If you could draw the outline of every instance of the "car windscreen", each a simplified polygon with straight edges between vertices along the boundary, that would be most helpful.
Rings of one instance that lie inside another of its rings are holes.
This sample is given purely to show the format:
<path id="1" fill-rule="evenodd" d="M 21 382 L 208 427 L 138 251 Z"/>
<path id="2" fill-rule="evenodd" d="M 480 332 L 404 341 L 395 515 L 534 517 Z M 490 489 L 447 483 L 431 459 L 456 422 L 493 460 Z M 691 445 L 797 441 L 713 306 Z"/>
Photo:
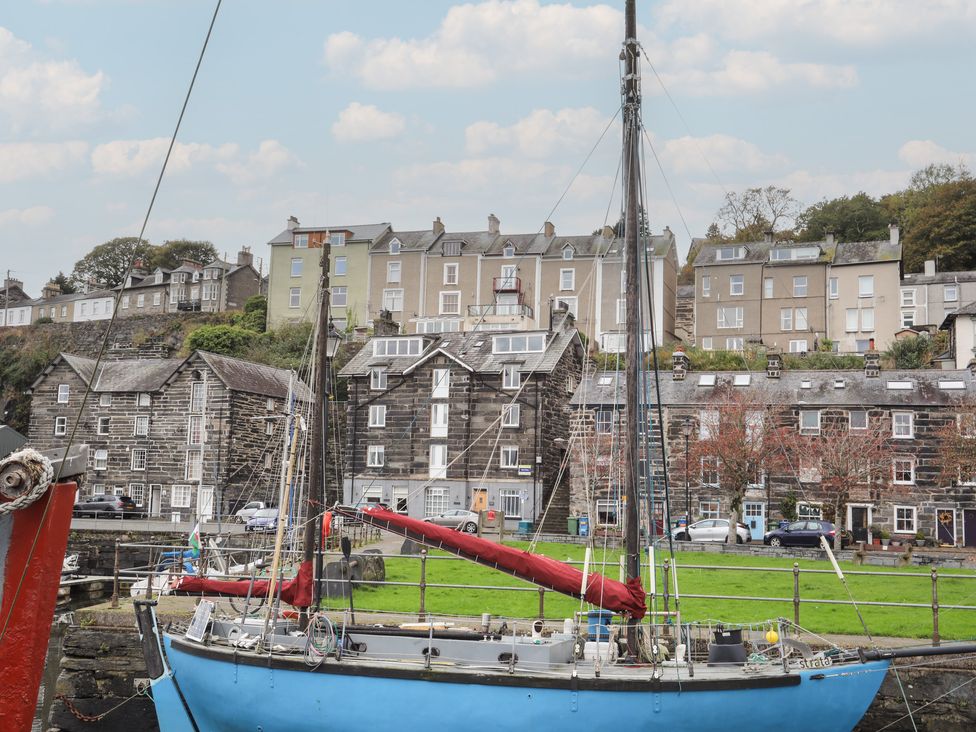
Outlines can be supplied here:
<path id="1" fill-rule="evenodd" d="M 277 509 L 260 509 L 254 513 L 253 518 L 267 518 L 276 517 L 278 513 Z"/>

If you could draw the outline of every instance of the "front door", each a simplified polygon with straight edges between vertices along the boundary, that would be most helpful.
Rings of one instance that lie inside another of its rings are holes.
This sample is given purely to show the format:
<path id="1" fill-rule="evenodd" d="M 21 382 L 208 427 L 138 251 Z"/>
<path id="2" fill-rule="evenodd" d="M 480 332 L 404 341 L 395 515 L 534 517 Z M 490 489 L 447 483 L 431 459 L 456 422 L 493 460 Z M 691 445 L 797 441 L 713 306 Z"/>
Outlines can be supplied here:
<path id="1" fill-rule="evenodd" d="M 765 532 L 765 504 L 758 502 L 746 502 L 743 509 L 744 517 L 744 523 L 749 527 L 752 540 L 763 540 Z"/>
<path id="2" fill-rule="evenodd" d="M 149 503 L 148 507 L 150 516 L 159 516 L 161 512 L 162 485 L 155 485 L 150 485 Z"/>
<path id="3" fill-rule="evenodd" d="M 479 512 L 487 509 L 487 489 L 475 489 L 473 492 L 472 506 L 471 510 L 475 512 Z"/>
<path id="4" fill-rule="evenodd" d="M 964 509 L 963 526 L 964 546 L 971 547 L 976 547 L 976 509 Z"/>
<path id="5" fill-rule="evenodd" d="M 939 544 L 942 545 L 954 546 L 956 544 L 955 509 L 951 508 L 939 508 L 937 512 L 936 537 Z"/>
<path id="6" fill-rule="evenodd" d="M 850 530 L 853 536 L 855 542 L 863 542 L 867 543 L 868 539 L 869 513 L 868 507 L 862 506 L 850 506 Z"/>
<path id="7" fill-rule="evenodd" d="M 197 513 L 199 520 L 204 521 L 210 520 L 213 516 L 213 506 L 214 490 L 213 486 L 200 486 L 198 490 L 198 498 Z"/>

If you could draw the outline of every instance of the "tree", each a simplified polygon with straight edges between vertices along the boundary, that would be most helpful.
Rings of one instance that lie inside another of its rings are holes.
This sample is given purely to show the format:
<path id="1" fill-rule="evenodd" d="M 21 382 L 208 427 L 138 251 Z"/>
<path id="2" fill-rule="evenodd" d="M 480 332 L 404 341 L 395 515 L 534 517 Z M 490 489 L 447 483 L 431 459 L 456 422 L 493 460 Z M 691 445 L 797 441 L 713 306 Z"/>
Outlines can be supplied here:
<path id="1" fill-rule="evenodd" d="M 900 369 L 918 369 L 927 367 L 931 361 L 933 344 L 932 337 L 926 336 L 913 336 L 895 339 L 884 354 L 894 362 L 894 367 Z"/>
<path id="2" fill-rule="evenodd" d="M 73 280 L 61 271 L 59 271 L 58 275 L 50 280 L 50 282 L 59 286 L 61 294 L 73 294 L 77 292 L 77 287 Z"/>
<path id="3" fill-rule="evenodd" d="M 780 231 L 781 235 L 792 235 L 792 230 L 787 228 L 799 214 L 800 204 L 797 199 L 793 198 L 789 189 L 768 186 L 764 188 L 750 188 L 740 193 L 726 193 L 725 203 L 716 214 L 717 223 L 724 237 L 731 230 L 730 240 L 741 242 L 761 240 L 767 230 Z"/>
<path id="4" fill-rule="evenodd" d="M 926 259 L 939 259 L 940 269 L 947 271 L 967 270 L 976 268 L 976 180 L 967 179 L 954 181 L 936 186 L 928 192 L 925 202 L 913 212 L 911 226 L 904 238 L 903 258 L 906 271 L 920 271 Z"/>
<path id="5" fill-rule="evenodd" d="M 769 475 L 779 474 L 786 463 L 783 447 L 789 438 L 789 429 L 779 426 L 769 399 L 760 393 L 748 393 L 731 386 L 720 392 L 702 411 L 698 426 L 697 439 L 689 447 L 689 458 L 693 465 L 701 466 L 704 482 L 704 472 L 709 471 L 717 475 L 720 490 L 729 497 L 729 542 L 736 542 L 736 527 L 746 493 L 749 488 L 762 485 Z"/>
<path id="6" fill-rule="evenodd" d="M 833 420 L 828 417 L 817 435 L 793 434 L 789 444 L 791 453 L 800 457 L 795 467 L 799 483 L 819 483 L 823 493 L 831 505 L 838 530 L 834 539 L 834 549 L 839 551 L 846 520 L 846 509 L 856 485 L 863 486 L 865 494 L 870 487 L 877 487 L 891 478 L 891 458 L 888 442 L 890 432 L 879 418 L 867 423 L 865 429 L 852 429 L 848 418 L 844 416 Z"/>
<path id="7" fill-rule="evenodd" d="M 148 241 L 132 237 L 120 237 L 96 246 L 84 257 L 75 264 L 72 279 L 77 283 L 87 283 L 112 288 L 122 283 L 123 278 L 131 263 L 137 259 L 149 260 L 154 248 Z"/>
<path id="8" fill-rule="evenodd" d="M 885 239 L 889 237 L 887 213 L 881 203 L 865 193 L 861 192 L 851 197 L 845 196 L 820 202 L 809 207 L 797 217 L 798 241 L 818 241 L 825 238 L 826 233 L 833 233 L 838 241 L 849 242 Z"/>
<path id="9" fill-rule="evenodd" d="M 970 484 L 976 482 L 976 402 L 970 401 L 959 405 L 956 414 L 956 419 L 946 422 L 944 426 L 937 431 L 940 461 L 943 464 L 941 478 L 945 483 Z"/>
<path id="10" fill-rule="evenodd" d="M 243 356 L 258 336 L 256 332 L 242 327 L 230 325 L 215 325 L 213 326 L 202 326 L 191 332 L 185 340 L 184 346 L 187 351 L 202 350 L 229 356 Z"/>
<path id="11" fill-rule="evenodd" d="M 158 267 L 165 269 L 173 269 L 180 266 L 183 260 L 188 259 L 201 264 L 206 264 L 218 258 L 218 252 L 211 242 L 181 239 L 165 241 L 162 245 L 155 247 L 151 256 L 145 264 L 151 269 Z"/>
<path id="12" fill-rule="evenodd" d="M 235 318 L 235 324 L 256 332 L 264 332 L 266 327 L 267 311 L 267 298 L 263 295 L 253 295 L 244 302 L 243 312 Z"/>

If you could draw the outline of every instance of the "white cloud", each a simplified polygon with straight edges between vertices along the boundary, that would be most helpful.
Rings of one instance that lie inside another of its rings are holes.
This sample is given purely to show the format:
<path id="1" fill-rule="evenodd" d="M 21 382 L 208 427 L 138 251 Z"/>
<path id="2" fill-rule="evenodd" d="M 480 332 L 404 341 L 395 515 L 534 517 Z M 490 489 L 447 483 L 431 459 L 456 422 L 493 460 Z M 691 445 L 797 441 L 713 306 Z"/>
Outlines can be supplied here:
<path id="1" fill-rule="evenodd" d="M 48 175 L 54 172 L 58 172 L 84 161 L 89 145 L 81 141 L 69 141 L 61 143 L 14 143 L 0 144 L 0 183 L 7 183 L 19 180 Z"/>
<path id="2" fill-rule="evenodd" d="M 554 111 L 543 109 L 535 110 L 512 125 L 505 127 L 494 122 L 480 121 L 468 126 L 465 131 L 467 153 L 473 155 L 480 155 L 497 148 L 514 148 L 522 155 L 535 158 L 544 158 L 554 155 L 563 155 L 587 150 L 598 141 L 609 121 L 605 115 L 592 107 L 569 109 Z"/>
<path id="3" fill-rule="evenodd" d="M 604 4 L 578 8 L 567 4 L 541 6 L 538 0 L 487 0 L 481 3 L 454 6 L 448 12 L 437 29 L 427 37 L 415 39 L 387 38 L 365 39 L 348 31 L 330 35 L 325 42 L 324 57 L 326 65 L 335 72 L 357 75 L 369 88 L 400 89 L 422 87 L 470 87 L 488 84 L 511 72 L 544 71 L 565 76 L 585 74 L 594 60 L 607 58 L 619 44 L 622 25 L 621 12 Z"/>
<path id="4" fill-rule="evenodd" d="M 51 60 L 40 58 L 28 43 L 16 38 L 8 29 L 0 27 L 0 114 L 7 118 L 16 130 L 29 124 L 33 128 L 40 127 L 56 129 L 68 127 L 79 121 L 88 122 L 96 118 L 100 110 L 99 96 L 107 80 L 103 72 L 87 73 L 74 60 Z"/>
<path id="5" fill-rule="evenodd" d="M 91 155 L 93 169 L 97 174 L 111 176 L 135 176 L 150 170 L 157 172 L 163 161 L 169 142 L 169 138 L 155 138 L 144 140 L 128 140 L 114 141 L 96 146 Z M 173 173 L 184 171 L 197 164 L 217 162 L 231 160 L 239 153 L 237 144 L 228 143 L 217 147 L 204 144 L 192 143 L 175 143 L 168 165 L 168 172 Z"/>
<path id="6" fill-rule="evenodd" d="M 382 111 L 373 105 L 364 105 L 357 102 L 353 102 L 339 113 L 338 119 L 331 127 L 334 137 L 341 142 L 359 142 L 393 138 L 398 136 L 405 130 L 405 121 L 401 115 Z"/>
<path id="7" fill-rule="evenodd" d="M 755 172 L 781 168 L 788 162 L 786 156 L 764 153 L 755 144 L 725 134 L 716 134 L 707 137 L 697 138 L 686 136 L 665 141 L 660 147 L 659 153 L 667 170 L 682 174 L 708 172 L 710 168 L 716 172 L 727 171 Z"/>
<path id="8" fill-rule="evenodd" d="M 935 38 L 944 33 L 972 33 L 976 28 L 976 6 L 969 0 L 928 0 L 923 3 L 912 0 L 755 0 L 668 0 L 655 9 L 654 14 L 660 27 L 678 26 L 738 41 L 755 41 L 765 39 L 777 42 L 785 38 L 805 38 L 824 39 L 857 47 L 886 45 L 897 46 L 909 39 Z"/>
<path id="9" fill-rule="evenodd" d="M 218 163 L 216 167 L 218 171 L 228 176 L 232 182 L 238 185 L 245 185 L 270 178 L 282 170 L 292 166 L 301 165 L 300 161 L 286 147 L 276 140 L 270 139 L 261 142 L 256 152 L 250 154 L 245 162 Z"/>
<path id="10" fill-rule="evenodd" d="M 976 153 L 952 152 L 930 140 L 913 140 L 902 145 L 898 152 L 898 158 L 915 169 L 921 169 L 930 164 L 944 163 L 954 165 L 964 164 L 971 169 L 976 168 Z"/>
<path id="11" fill-rule="evenodd" d="M 50 220 L 54 214 L 54 209 L 50 207 L 41 205 L 34 206 L 22 209 L 9 209 L 0 211 L 0 226 L 15 224 L 31 226 L 43 224 Z"/>
<path id="12" fill-rule="evenodd" d="M 722 59 L 708 68 L 675 67 L 671 70 L 661 70 L 661 76 L 667 86 L 679 89 L 686 94 L 728 96 L 762 92 L 779 87 L 802 85 L 818 88 L 849 88 L 855 86 L 859 80 L 854 66 L 785 62 L 767 51 L 747 51 L 735 50 L 726 53 Z M 658 83 L 649 76 L 645 80 L 645 89 L 651 93 L 658 93 Z"/>

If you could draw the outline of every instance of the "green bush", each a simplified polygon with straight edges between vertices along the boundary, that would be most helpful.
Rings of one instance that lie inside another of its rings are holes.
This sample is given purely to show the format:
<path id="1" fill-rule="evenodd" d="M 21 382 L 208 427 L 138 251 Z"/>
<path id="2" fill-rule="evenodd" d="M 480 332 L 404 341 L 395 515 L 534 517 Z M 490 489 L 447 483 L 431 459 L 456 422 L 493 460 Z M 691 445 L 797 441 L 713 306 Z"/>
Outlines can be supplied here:
<path id="1" fill-rule="evenodd" d="M 915 369 L 927 367 L 931 361 L 933 343 L 931 338 L 927 336 L 910 336 L 894 340 L 884 355 L 893 362 L 894 368 L 903 369 Z"/>
<path id="2" fill-rule="evenodd" d="M 46 317 L 41 317 L 34 321 L 35 324 L 49 324 L 54 322 L 52 318 L 45 316 Z"/>
<path id="3" fill-rule="evenodd" d="M 184 341 L 184 347 L 186 351 L 202 350 L 230 356 L 244 357 L 248 349 L 258 336 L 257 332 L 234 325 L 216 325 L 214 326 L 203 326 L 192 331 Z"/>

